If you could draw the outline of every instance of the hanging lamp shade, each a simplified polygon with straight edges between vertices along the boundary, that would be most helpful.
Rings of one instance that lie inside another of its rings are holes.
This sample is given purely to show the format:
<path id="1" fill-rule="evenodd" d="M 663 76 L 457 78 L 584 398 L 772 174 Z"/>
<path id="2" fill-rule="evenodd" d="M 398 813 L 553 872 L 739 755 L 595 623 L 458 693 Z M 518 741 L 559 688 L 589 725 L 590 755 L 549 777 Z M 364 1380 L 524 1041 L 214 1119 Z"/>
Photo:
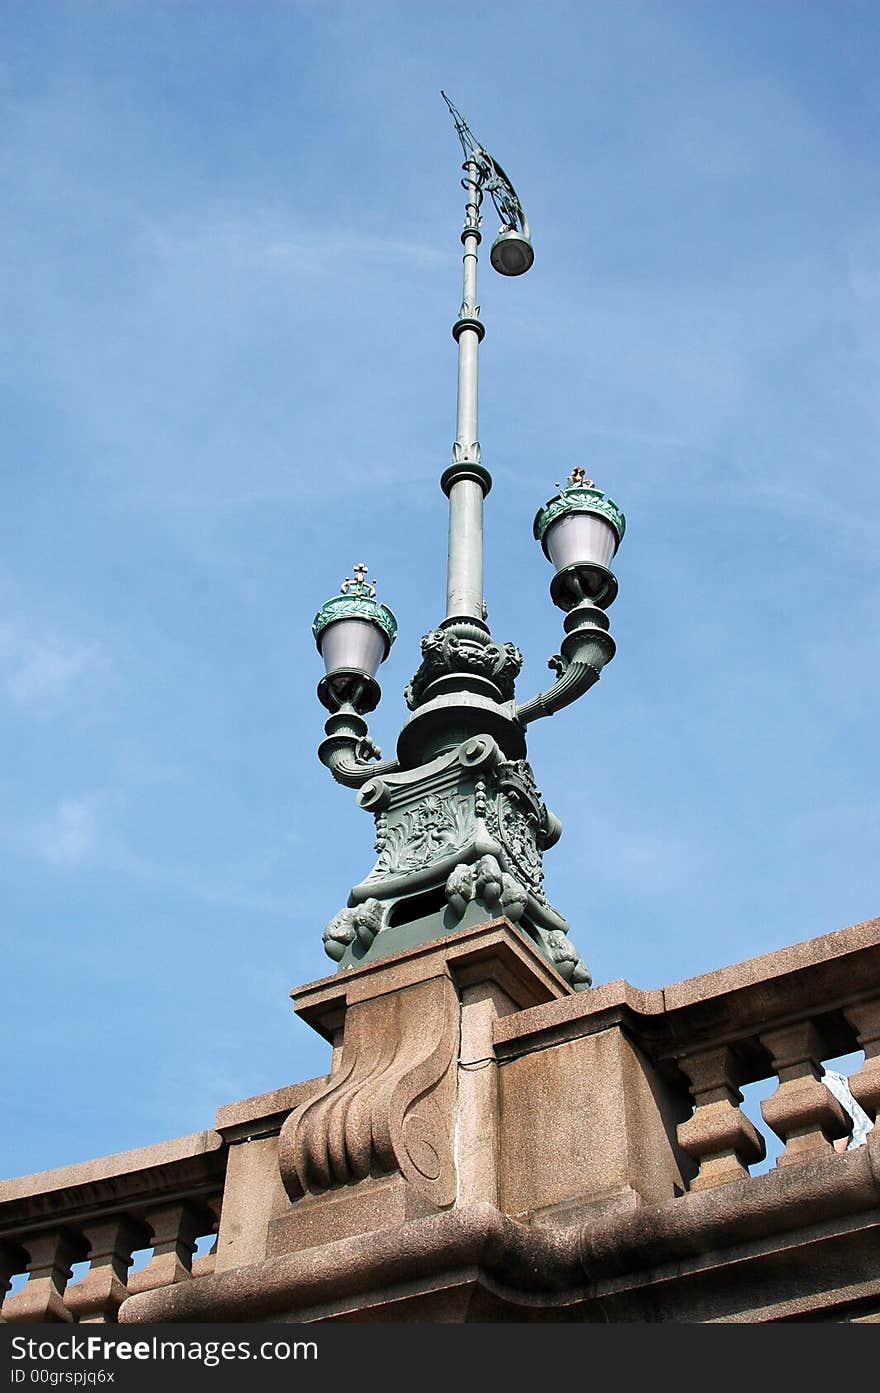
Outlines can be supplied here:
<path id="1" fill-rule="evenodd" d="M 518 276 L 528 271 L 534 262 L 534 252 L 529 238 L 513 227 L 506 227 L 499 233 L 490 250 L 490 261 L 496 271 L 507 276 Z"/>

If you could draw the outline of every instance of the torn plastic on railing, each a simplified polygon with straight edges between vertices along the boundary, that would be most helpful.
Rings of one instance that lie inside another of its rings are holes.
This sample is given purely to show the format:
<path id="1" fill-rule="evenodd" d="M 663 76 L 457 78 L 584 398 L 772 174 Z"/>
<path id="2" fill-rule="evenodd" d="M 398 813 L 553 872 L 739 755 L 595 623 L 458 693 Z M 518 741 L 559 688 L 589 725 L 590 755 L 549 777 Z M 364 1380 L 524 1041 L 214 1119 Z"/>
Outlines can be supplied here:
<path id="1" fill-rule="evenodd" d="M 838 1072 L 826 1070 L 823 1074 L 822 1081 L 852 1119 L 852 1131 L 845 1150 L 851 1150 L 865 1144 L 868 1133 L 873 1129 L 874 1124 L 852 1094 L 846 1076 Z"/>

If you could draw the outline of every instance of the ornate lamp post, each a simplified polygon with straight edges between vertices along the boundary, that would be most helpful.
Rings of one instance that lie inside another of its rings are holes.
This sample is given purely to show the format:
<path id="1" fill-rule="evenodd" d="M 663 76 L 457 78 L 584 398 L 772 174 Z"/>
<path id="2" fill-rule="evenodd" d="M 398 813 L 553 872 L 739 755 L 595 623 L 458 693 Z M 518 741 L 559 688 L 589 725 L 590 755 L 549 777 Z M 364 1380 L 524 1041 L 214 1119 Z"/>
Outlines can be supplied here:
<path id="1" fill-rule="evenodd" d="M 410 713 L 399 735 L 396 758 L 382 761 L 364 719 L 381 697 L 375 674 L 394 640 L 397 624 L 361 565 L 317 614 L 313 631 L 327 668 L 317 694 L 330 713 L 318 755 L 339 782 L 358 790 L 358 804 L 375 817 L 377 863 L 324 930 L 324 950 L 345 969 L 503 914 L 520 926 L 576 991 L 590 986 L 590 972 L 569 939 L 567 922 L 550 904 L 543 890 L 543 853 L 561 837 L 561 823 L 545 806 L 526 758 L 526 727 L 583 696 L 615 653 L 606 611 L 617 594 L 617 581 L 608 567 L 624 534 L 624 516 L 578 467 L 535 517 L 534 534 L 555 569 L 550 596 L 565 615 L 561 653 L 548 661 L 558 678 L 552 686 L 520 704 L 513 689 L 523 661 L 516 645 L 494 641 L 487 624 L 483 590 L 483 503 L 493 481 L 481 458 L 478 430 L 478 350 L 485 333 L 475 293 L 484 195 L 489 193 L 502 224 L 489 254 L 492 265 L 505 276 L 527 272 L 534 258 L 526 216 L 512 184 L 497 162 L 481 146 L 445 94 L 464 153 L 463 296 L 453 333 L 458 347 L 457 427 L 451 462 L 439 481 L 450 502 L 446 617 L 421 640 L 422 661 L 404 694 Z"/>

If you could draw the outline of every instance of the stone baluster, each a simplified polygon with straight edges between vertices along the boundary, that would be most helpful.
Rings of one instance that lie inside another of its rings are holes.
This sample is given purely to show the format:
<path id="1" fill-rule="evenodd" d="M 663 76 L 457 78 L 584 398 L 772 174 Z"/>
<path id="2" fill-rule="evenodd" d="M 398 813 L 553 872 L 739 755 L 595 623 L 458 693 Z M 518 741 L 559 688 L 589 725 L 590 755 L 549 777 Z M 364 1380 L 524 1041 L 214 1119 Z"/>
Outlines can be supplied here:
<path id="1" fill-rule="evenodd" d="M 859 1044 L 865 1051 L 865 1060 L 860 1069 L 849 1078 L 849 1086 L 853 1096 L 872 1120 L 876 1122 L 880 1103 L 880 997 L 870 1001 L 860 1002 L 843 1009 L 846 1018 L 856 1031 Z"/>
<path id="2" fill-rule="evenodd" d="M 149 1263 L 130 1275 L 128 1286 L 129 1294 L 160 1288 L 191 1279 L 192 1273 L 192 1259 L 198 1235 L 204 1230 L 205 1216 L 202 1206 L 183 1200 L 146 1212 L 145 1219 L 153 1234 L 153 1253 Z"/>
<path id="3" fill-rule="evenodd" d="M 215 1198 L 204 1201 L 202 1210 L 203 1218 L 198 1234 L 214 1233 L 214 1239 L 209 1251 L 193 1259 L 192 1266 L 192 1274 L 194 1278 L 209 1275 L 214 1272 L 218 1247 L 222 1199 L 222 1194 Z"/>
<path id="4" fill-rule="evenodd" d="M 111 1323 L 116 1321 L 118 1309 L 129 1293 L 126 1283 L 134 1249 L 145 1244 L 149 1236 L 143 1225 L 126 1215 L 115 1215 L 84 1224 L 84 1234 L 90 1246 L 90 1267 L 80 1281 L 68 1287 L 65 1300 L 66 1307 L 80 1323 Z"/>
<path id="5" fill-rule="evenodd" d="M 838 1101 L 821 1081 L 823 1048 L 818 1032 L 810 1022 L 804 1021 L 764 1033 L 759 1039 L 770 1054 L 779 1082 L 776 1092 L 761 1104 L 761 1111 L 765 1121 L 786 1146 L 777 1160 L 777 1166 L 799 1163 L 833 1152 L 833 1140 L 850 1135 L 851 1121 Z"/>
<path id="6" fill-rule="evenodd" d="M 205 1276 L 212 1274 L 215 1270 L 218 1240 L 216 1236 L 213 1243 L 209 1251 L 201 1256 L 194 1259 L 192 1267 L 192 1274 L 194 1278 Z"/>
<path id="7" fill-rule="evenodd" d="M 29 1261 L 27 1267 L 29 1278 L 21 1290 L 13 1296 L 7 1297 L 3 1307 L 3 1319 L 9 1322 L 70 1322 L 74 1319 L 65 1302 L 65 1289 L 70 1278 L 73 1264 L 84 1259 L 88 1252 L 88 1244 L 80 1234 L 66 1228 L 55 1232 L 44 1232 L 26 1240 Z"/>
<path id="8" fill-rule="evenodd" d="M 7 1293 L 10 1289 L 12 1277 L 26 1270 L 27 1256 L 23 1250 L 16 1244 L 0 1241 L 0 1322 L 4 1319 L 2 1309 Z"/>
<path id="9" fill-rule="evenodd" d="M 699 1172 L 689 1185 L 692 1190 L 707 1189 L 733 1181 L 748 1178 L 748 1164 L 763 1159 L 765 1152 L 764 1140 L 739 1107 L 743 1100 L 736 1081 L 737 1070 L 735 1057 L 729 1047 L 721 1046 L 679 1060 L 679 1066 L 689 1079 L 695 1104 L 694 1114 L 677 1128 L 680 1147 L 699 1165 Z"/>

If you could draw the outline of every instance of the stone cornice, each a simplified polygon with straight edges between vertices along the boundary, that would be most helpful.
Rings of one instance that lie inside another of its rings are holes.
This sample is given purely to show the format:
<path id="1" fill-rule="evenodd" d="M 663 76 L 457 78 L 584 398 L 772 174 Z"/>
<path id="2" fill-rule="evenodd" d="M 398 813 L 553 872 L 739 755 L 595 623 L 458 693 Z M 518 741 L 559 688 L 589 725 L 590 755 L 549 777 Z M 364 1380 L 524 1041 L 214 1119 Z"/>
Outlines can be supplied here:
<path id="1" fill-rule="evenodd" d="M 218 1192 L 222 1187 L 227 1154 L 223 1139 L 214 1131 L 203 1132 L 78 1164 L 0 1182 L 0 1237 L 26 1227 L 31 1232 L 44 1222 L 54 1227 L 67 1221 L 83 1222 L 92 1212 L 105 1216 L 138 1205 L 158 1203 L 171 1198 L 201 1196 Z"/>
<path id="2" fill-rule="evenodd" d="M 494 1042 L 499 1059 L 594 1033 L 621 1024 L 655 1060 L 680 1056 L 707 1043 L 735 1042 L 754 1033 L 770 1018 L 776 1023 L 823 1015 L 829 1043 L 829 1057 L 856 1048 L 840 1008 L 875 993 L 880 983 L 880 919 L 873 919 L 657 990 L 643 991 L 621 979 L 562 1000 L 541 1004 L 495 1022 Z"/>

